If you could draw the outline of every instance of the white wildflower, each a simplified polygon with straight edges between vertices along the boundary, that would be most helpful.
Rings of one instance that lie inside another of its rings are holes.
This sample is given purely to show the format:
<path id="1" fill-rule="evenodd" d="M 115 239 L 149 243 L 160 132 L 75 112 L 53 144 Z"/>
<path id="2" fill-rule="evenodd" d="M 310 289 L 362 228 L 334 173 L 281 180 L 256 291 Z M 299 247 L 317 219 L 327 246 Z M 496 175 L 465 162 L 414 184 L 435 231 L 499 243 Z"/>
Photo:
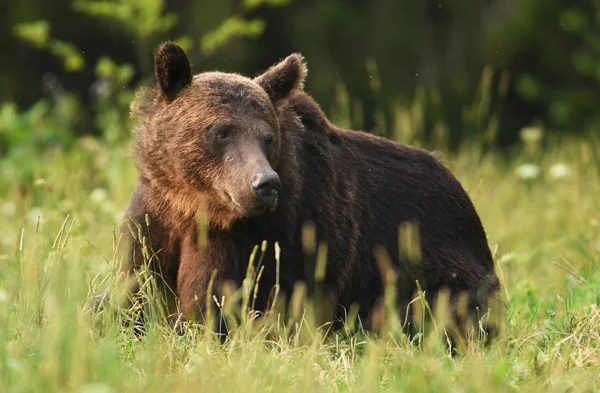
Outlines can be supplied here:
<path id="1" fill-rule="evenodd" d="M 9 297 L 8 292 L 5 290 L 0 288 L 0 304 L 6 303 L 8 301 Z"/>
<path id="2" fill-rule="evenodd" d="M 530 164 L 529 163 L 519 166 L 516 170 L 516 172 L 517 176 L 523 179 L 529 180 L 537 178 L 540 172 L 540 170 L 538 166 L 534 164 Z"/>
<path id="3" fill-rule="evenodd" d="M 2 215 L 7 216 L 13 216 L 16 212 L 16 207 L 14 203 L 10 202 L 6 202 L 0 207 L 0 211 Z"/>
<path id="4" fill-rule="evenodd" d="M 565 164 L 561 163 L 557 163 L 553 165 L 552 165 L 549 171 L 550 172 L 550 176 L 555 179 L 563 178 L 569 175 L 570 173 L 570 167 Z"/>
<path id="5" fill-rule="evenodd" d="M 21 371 L 22 367 L 22 363 L 10 356 L 11 355 L 7 356 L 6 365 L 11 369 L 15 371 Z"/>
<path id="6" fill-rule="evenodd" d="M 103 201 L 107 199 L 108 194 L 106 190 L 102 188 L 96 188 L 91 192 L 90 196 L 89 196 L 92 201 L 98 203 Z"/>
<path id="7" fill-rule="evenodd" d="M 40 218 L 43 214 L 42 209 L 37 207 L 33 207 L 29 212 L 27 216 L 28 216 L 29 221 L 33 223 L 37 223 L 39 217 Z"/>

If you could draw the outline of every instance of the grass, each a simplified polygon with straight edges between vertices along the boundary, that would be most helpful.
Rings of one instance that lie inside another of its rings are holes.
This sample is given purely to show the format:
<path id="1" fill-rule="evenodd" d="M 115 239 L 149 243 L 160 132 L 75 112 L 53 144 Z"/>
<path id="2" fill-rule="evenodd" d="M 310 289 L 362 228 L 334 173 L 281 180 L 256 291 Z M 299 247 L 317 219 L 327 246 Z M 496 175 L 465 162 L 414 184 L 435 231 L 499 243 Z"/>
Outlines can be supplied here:
<path id="1" fill-rule="evenodd" d="M 87 296 L 102 287 L 102 280 L 111 277 L 116 229 L 137 177 L 124 145 L 110 147 L 91 139 L 82 139 L 71 152 L 48 151 L 31 162 L 0 160 L 0 267 L 0 392 L 84 392 L 91 393 L 128 392 L 368 392 L 373 391 L 406 392 L 424 391 L 437 392 L 579 392 L 600 391 L 600 169 L 593 143 L 573 140 L 550 146 L 545 153 L 525 148 L 509 162 L 491 153 L 482 158 L 472 148 L 444 158 L 472 197 L 486 228 L 507 303 L 505 336 L 489 348 L 474 345 L 462 357 L 449 357 L 434 336 L 419 347 L 398 336 L 375 339 L 361 335 L 323 340 L 317 335 L 305 343 L 278 337 L 239 334 L 225 347 L 198 328 L 179 334 L 157 318 L 141 341 L 117 322 L 119 317 L 112 313 L 99 320 L 89 317 L 84 308 Z M 534 169 L 520 166 L 527 163 L 535 164 Z"/>

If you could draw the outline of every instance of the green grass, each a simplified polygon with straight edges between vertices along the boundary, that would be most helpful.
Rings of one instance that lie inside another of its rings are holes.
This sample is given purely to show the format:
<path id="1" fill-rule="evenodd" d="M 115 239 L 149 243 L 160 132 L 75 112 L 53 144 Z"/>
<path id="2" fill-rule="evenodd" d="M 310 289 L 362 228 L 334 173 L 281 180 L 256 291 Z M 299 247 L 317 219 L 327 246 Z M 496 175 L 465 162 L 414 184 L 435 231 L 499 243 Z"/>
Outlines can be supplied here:
<path id="1" fill-rule="evenodd" d="M 71 152 L 50 151 L 32 161 L 15 159 L 0 161 L 0 392 L 255 392 L 367 392 L 376 391 L 487 392 L 506 391 L 547 392 L 578 392 L 600 390 L 600 169 L 592 142 L 569 141 L 550 148 L 544 153 L 524 151 L 508 162 L 493 154 L 481 157 L 469 148 L 445 159 L 472 197 L 485 226 L 503 286 L 503 299 L 507 303 L 505 336 L 489 348 L 474 346 L 463 356 L 450 358 L 434 335 L 419 348 L 400 337 L 369 338 L 364 335 L 323 340 L 317 335 L 305 342 L 247 334 L 236 335 L 225 347 L 197 328 L 178 334 L 167 323 L 151 322 L 148 334 L 139 340 L 110 313 L 96 320 L 83 311 L 87 295 L 100 290 L 111 277 L 116 229 L 137 177 L 125 146 L 110 147 L 86 138 Z M 517 174 L 519 165 L 532 162 L 541 170 L 535 179 L 525 180 Z M 571 170 L 565 178 L 551 177 L 552 166 L 563 162 Z"/>

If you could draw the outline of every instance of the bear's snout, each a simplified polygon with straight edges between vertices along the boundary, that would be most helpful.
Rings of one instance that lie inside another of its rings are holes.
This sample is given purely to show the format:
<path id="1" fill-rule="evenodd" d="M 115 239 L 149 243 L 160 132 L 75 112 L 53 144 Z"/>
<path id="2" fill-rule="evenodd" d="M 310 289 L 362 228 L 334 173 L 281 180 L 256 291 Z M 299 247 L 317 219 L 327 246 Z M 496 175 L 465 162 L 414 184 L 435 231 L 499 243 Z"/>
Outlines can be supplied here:
<path id="1" fill-rule="evenodd" d="M 252 189 L 260 202 L 261 203 L 272 211 L 276 208 L 279 191 L 281 186 L 281 182 L 278 174 L 272 170 L 268 172 L 262 172 L 255 175 L 251 183 Z"/>

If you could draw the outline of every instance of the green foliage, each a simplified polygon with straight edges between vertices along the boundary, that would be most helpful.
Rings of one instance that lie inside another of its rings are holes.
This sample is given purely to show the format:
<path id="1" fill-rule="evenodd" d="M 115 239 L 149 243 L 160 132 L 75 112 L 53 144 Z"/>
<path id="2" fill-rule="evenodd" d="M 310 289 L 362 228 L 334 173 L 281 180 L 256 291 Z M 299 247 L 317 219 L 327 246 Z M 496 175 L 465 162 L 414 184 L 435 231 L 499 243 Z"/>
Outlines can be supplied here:
<path id="1" fill-rule="evenodd" d="M 600 121 L 596 109 L 600 81 L 598 3 L 594 0 L 573 3 L 567 0 L 514 2 L 463 0 L 436 4 L 375 0 L 371 2 L 342 2 L 330 0 L 308 3 L 285 0 L 261 0 L 180 2 L 119 0 L 58 0 L 51 8 L 39 0 L 31 0 L 26 3 L 19 3 L 8 17 L 9 30 L 33 47 L 61 58 L 68 78 L 71 71 L 82 77 L 70 78 L 69 91 L 80 95 L 87 94 L 96 59 L 106 56 L 106 42 L 115 42 L 110 55 L 114 63 L 132 65 L 140 74 L 134 81 L 148 82 L 152 75 L 151 53 L 159 41 L 173 39 L 182 45 L 201 68 L 223 67 L 245 74 L 252 74 L 292 50 L 303 52 L 312 71 L 306 87 L 327 112 L 335 113 L 340 94 L 348 94 L 351 127 L 391 137 L 398 106 L 406 107 L 414 99 L 423 99 L 426 109 L 423 115 L 424 136 L 432 145 L 441 138 L 454 146 L 461 141 L 485 140 L 486 146 L 502 146 L 518 140 L 518 130 L 532 122 L 543 122 L 550 133 L 580 133 L 596 128 Z M 39 86 L 31 71 L 38 75 L 48 71 L 46 61 L 38 65 L 21 68 L 5 64 L 0 71 L 8 83 L 4 95 L 32 105 L 31 95 L 23 92 Z M 481 94 L 478 77 L 482 71 L 492 75 L 486 82 L 494 90 L 504 85 L 502 94 L 492 93 L 485 109 L 473 107 L 472 98 Z M 374 88 L 373 64 L 377 64 L 378 78 L 387 82 Z M 8 53 L 19 49 L 6 37 L 10 46 Z M 102 42 L 95 48 L 87 43 Z M 60 18 L 71 18 L 73 23 L 66 22 Z M 128 89 L 134 90 L 139 86 L 127 85 Z"/>
<path id="2" fill-rule="evenodd" d="M 593 0 L 587 0 L 575 3 L 566 1 L 556 1 L 551 8 L 547 6 L 547 2 L 535 0 L 521 5 L 521 11 L 506 28 L 522 32 L 522 40 L 513 48 L 505 48 L 509 51 L 529 51 L 534 60 L 526 67 L 515 75 L 515 86 L 520 96 L 526 101 L 547 108 L 546 123 L 552 128 L 565 129 L 569 127 L 595 128 L 600 121 L 597 114 L 596 105 L 600 83 L 600 58 L 598 50 L 600 49 L 600 3 Z M 544 29 L 535 28 L 537 24 L 544 25 Z"/>
<path id="3" fill-rule="evenodd" d="M 289 4 L 291 0 L 243 0 L 243 4 L 246 9 L 249 10 L 255 9 L 259 7 L 264 4 L 274 6 L 283 6 Z"/>
<path id="4" fill-rule="evenodd" d="M 44 20 L 38 21 L 17 25 L 14 30 L 16 35 L 28 41 L 37 47 L 43 49 L 47 44 L 49 40 L 50 26 L 48 22 Z"/>
<path id="5" fill-rule="evenodd" d="M 75 137 L 72 133 L 72 128 L 78 117 L 78 103 L 72 96 L 64 95 L 54 106 L 47 100 L 40 101 L 26 111 L 20 113 L 14 103 L 4 103 L 0 108 L 0 136 L 5 144 L 4 148 L 10 151 L 10 147 L 18 145 L 28 145 L 34 148 L 42 149 L 57 143 L 66 147 L 72 143 Z"/>
<path id="6" fill-rule="evenodd" d="M 263 20 L 259 18 L 254 18 L 250 20 L 246 20 L 240 15 L 232 15 L 224 20 L 216 29 L 211 32 L 204 34 L 201 39 L 200 48 L 203 53 L 210 55 L 217 49 L 224 46 L 230 40 L 237 37 L 256 38 L 260 36 L 265 29 L 265 24 Z M 249 11 L 257 8 L 262 5 L 281 6 L 289 4 L 290 0 L 244 0 L 242 3 L 244 10 Z"/>
<path id="7" fill-rule="evenodd" d="M 40 49 L 48 50 L 53 54 L 63 59 L 65 71 L 73 72 L 77 72 L 82 70 L 85 65 L 85 61 L 81 53 L 73 44 L 59 40 L 50 38 L 50 26 L 47 21 L 40 20 L 35 22 L 20 24 L 15 27 L 14 31 L 17 36 L 31 43 Z"/>
<path id="8" fill-rule="evenodd" d="M 163 14 L 165 6 L 164 0 L 147 0 L 142 2 L 134 0 L 113 0 L 107 1 L 75 0 L 73 6 L 75 10 L 88 15 L 104 18 L 110 23 L 118 23 L 131 38 L 151 40 L 170 31 L 177 24 L 177 16 L 172 13 Z"/>
<path id="9" fill-rule="evenodd" d="M 5 153 L 0 162 L 0 174 L 6 182 L 13 182 L 17 184 L 27 184 L 33 181 L 37 158 L 47 150 L 54 148 L 69 148 L 74 141 L 75 137 L 72 133 L 71 123 L 77 115 L 78 106 L 76 101 L 68 96 L 61 98 L 61 103 L 53 108 L 47 100 L 41 101 L 24 112 L 19 112 L 17 107 L 12 103 L 4 103 L 0 108 L 0 154 Z"/>
<path id="10" fill-rule="evenodd" d="M 238 16 L 231 16 L 224 21 L 216 30 L 202 37 L 201 50 L 205 53 L 210 54 L 217 48 L 222 46 L 231 38 L 236 36 L 257 37 L 264 31 L 265 26 L 263 20 L 257 19 L 247 21 Z"/>
<path id="11" fill-rule="evenodd" d="M 134 68 L 130 64 L 116 65 L 109 57 L 102 57 L 97 61 L 95 72 L 100 81 L 96 90 L 97 100 L 94 108 L 97 114 L 95 121 L 97 127 L 103 131 L 103 136 L 107 142 L 113 144 L 126 138 L 129 133 L 130 124 L 129 121 L 129 106 L 134 96 L 134 92 L 130 89 L 125 88 L 129 83 L 134 75 Z"/>

